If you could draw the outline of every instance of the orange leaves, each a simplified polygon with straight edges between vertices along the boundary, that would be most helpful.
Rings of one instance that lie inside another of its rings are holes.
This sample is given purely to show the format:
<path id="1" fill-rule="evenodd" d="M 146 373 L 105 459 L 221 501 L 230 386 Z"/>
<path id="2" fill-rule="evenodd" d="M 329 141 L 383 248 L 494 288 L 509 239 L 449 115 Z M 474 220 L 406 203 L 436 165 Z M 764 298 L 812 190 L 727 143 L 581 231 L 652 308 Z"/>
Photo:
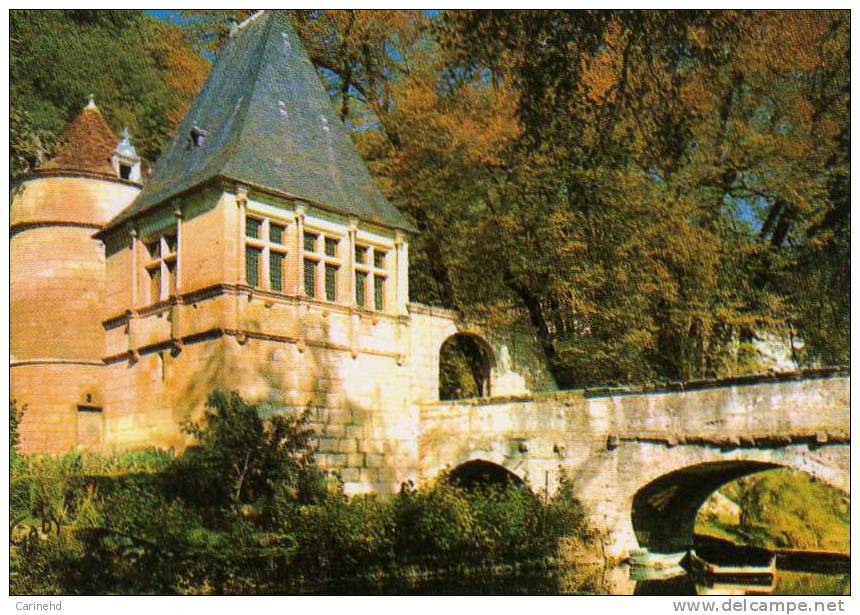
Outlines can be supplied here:
<path id="1" fill-rule="evenodd" d="M 394 88 L 395 115 L 403 137 L 402 155 L 407 157 L 419 150 L 435 149 L 437 154 L 449 156 L 466 166 L 484 165 L 493 167 L 503 164 L 503 153 L 512 141 L 520 135 L 520 128 L 516 119 L 517 97 L 512 90 L 496 87 L 477 78 L 448 91 L 442 92 L 435 82 L 439 75 L 428 65 L 424 70 L 413 74 L 402 86 Z"/>
<path id="2" fill-rule="evenodd" d="M 622 55 L 625 42 L 626 34 L 616 19 L 608 27 L 604 35 L 604 41 L 603 48 L 597 53 L 591 56 L 583 55 L 580 61 L 582 65 L 583 79 L 588 98 L 593 102 L 601 101 L 609 95 L 620 79 L 622 68 L 623 59 Z"/>

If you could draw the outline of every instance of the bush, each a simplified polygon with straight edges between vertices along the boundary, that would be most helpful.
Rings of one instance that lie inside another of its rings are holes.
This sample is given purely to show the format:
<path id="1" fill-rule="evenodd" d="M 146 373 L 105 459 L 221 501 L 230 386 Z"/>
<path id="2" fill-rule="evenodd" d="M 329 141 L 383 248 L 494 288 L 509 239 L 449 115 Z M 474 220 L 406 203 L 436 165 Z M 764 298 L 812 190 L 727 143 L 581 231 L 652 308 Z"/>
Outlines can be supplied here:
<path id="1" fill-rule="evenodd" d="M 313 431 L 308 428 L 306 415 L 295 417 L 277 414 L 264 421 L 258 406 L 246 403 L 237 393 L 214 392 L 208 399 L 205 422 L 186 424 L 186 431 L 196 437 L 198 445 L 186 452 L 173 469 L 174 483 L 186 497 L 198 500 L 197 504 L 227 507 L 237 512 L 244 504 L 254 504 L 274 494 L 276 485 L 288 485 L 298 493 L 307 486 L 305 481 L 314 474 L 312 443 Z"/>
<path id="2" fill-rule="evenodd" d="M 159 451 L 141 451 L 112 456 L 76 453 L 60 456 L 23 456 L 10 478 L 10 507 L 13 530 L 11 589 L 13 593 L 231 594 L 284 593 L 347 588 L 360 592 L 377 591 L 382 579 L 399 579 L 414 566 L 444 569 L 539 559 L 554 555 L 561 536 L 585 536 L 583 512 L 565 481 L 556 496 L 545 503 L 526 488 L 512 485 L 465 488 L 451 484 L 446 476 L 417 490 L 407 486 L 397 496 L 346 496 L 312 464 L 311 435 L 304 417 L 293 418 L 276 415 L 264 421 L 257 408 L 233 393 L 211 395 L 206 423 L 189 426 L 199 445 L 176 458 Z"/>

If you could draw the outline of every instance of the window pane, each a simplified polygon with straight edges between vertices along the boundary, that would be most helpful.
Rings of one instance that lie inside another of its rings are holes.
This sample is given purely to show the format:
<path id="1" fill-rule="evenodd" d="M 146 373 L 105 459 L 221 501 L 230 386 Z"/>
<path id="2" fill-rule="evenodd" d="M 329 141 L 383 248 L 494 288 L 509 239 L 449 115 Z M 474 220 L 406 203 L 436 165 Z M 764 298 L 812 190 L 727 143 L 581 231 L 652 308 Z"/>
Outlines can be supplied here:
<path id="1" fill-rule="evenodd" d="M 355 250 L 355 260 L 357 263 L 366 264 L 368 248 L 366 246 L 362 246 L 356 245 Z"/>
<path id="2" fill-rule="evenodd" d="M 374 295 L 375 309 L 381 311 L 384 309 L 384 294 L 385 278 L 380 276 L 374 276 Z"/>
<path id="3" fill-rule="evenodd" d="M 325 237 L 325 255 L 333 257 L 337 256 L 337 251 L 338 241 L 333 238 Z"/>
<path id="4" fill-rule="evenodd" d="M 177 239 L 176 235 L 168 235 L 164 237 L 167 248 L 169 254 L 174 254 L 176 251 L 177 243 Z"/>
<path id="5" fill-rule="evenodd" d="M 283 239 L 284 227 L 279 225 L 273 224 L 270 223 L 270 242 L 277 244 L 283 244 Z"/>
<path id="6" fill-rule="evenodd" d="M 356 295 L 355 299 L 358 306 L 365 306 L 365 286 L 366 274 L 361 272 L 356 272 L 355 287 Z"/>
<path id="7" fill-rule="evenodd" d="M 247 283 L 251 286 L 259 286 L 259 266 L 261 255 L 261 250 L 257 248 L 246 246 L 246 277 Z"/>
<path id="8" fill-rule="evenodd" d="M 257 219 L 251 218 L 246 218 L 246 236 L 252 238 L 259 238 L 260 233 L 261 221 Z"/>
<path id="9" fill-rule="evenodd" d="M 338 269 L 337 265 L 327 264 L 325 266 L 325 281 L 326 299 L 329 301 L 336 301 L 337 291 L 336 292 L 337 284 L 337 273 Z"/>
<path id="10" fill-rule="evenodd" d="M 160 266 L 157 266 L 149 271 L 150 281 L 150 289 L 149 302 L 154 303 L 160 301 L 161 295 L 161 287 Z"/>
<path id="11" fill-rule="evenodd" d="M 174 261 L 166 264 L 168 276 L 168 293 L 173 296 L 176 292 L 176 262 Z"/>
<path id="12" fill-rule="evenodd" d="M 276 252 L 270 252 L 270 286 L 273 291 L 283 291 L 283 272 L 284 254 Z"/>
<path id="13" fill-rule="evenodd" d="M 318 235 L 316 234 L 306 232 L 304 235 L 304 250 L 310 252 L 316 252 L 316 242 Z"/>
<path id="14" fill-rule="evenodd" d="M 379 250 L 374 250 L 374 264 L 375 268 L 380 269 L 385 269 L 385 260 L 386 252 Z"/>
<path id="15" fill-rule="evenodd" d="M 160 258 L 160 240 L 155 241 L 146 244 L 146 248 L 149 256 L 152 259 L 156 259 Z"/>
<path id="16" fill-rule="evenodd" d="M 304 262 L 304 284 L 305 294 L 309 297 L 314 298 L 316 295 L 315 289 L 316 289 L 315 279 L 316 273 L 316 262 L 307 258 Z"/>

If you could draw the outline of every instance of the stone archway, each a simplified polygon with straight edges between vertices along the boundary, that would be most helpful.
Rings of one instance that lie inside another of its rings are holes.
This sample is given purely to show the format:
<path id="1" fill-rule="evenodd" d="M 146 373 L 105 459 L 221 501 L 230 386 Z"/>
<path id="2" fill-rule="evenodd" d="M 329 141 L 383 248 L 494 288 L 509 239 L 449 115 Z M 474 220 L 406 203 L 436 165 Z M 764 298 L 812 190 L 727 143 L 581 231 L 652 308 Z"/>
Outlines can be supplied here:
<path id="1" fill-rule="evenodd" d="M 488 342 L 474 333 L 457 333 L 445 339 L 439 350 L 439 400 L 444 401 L 472 398 L 485 398 L 491 396 L 491 386 L 492 370 L 495 364 L 494 354 Z"/>
<path id="2" fill-rule="evenodd" d="M 463 463 L 454 468 L 447 477 L 450 482 L 468 489 L 481 485 L 512 486 L 521 487 L 525 485 L 524 480 L 508 469 L 498 464 L 482 459 L 475 459 Z"/>
<path id="3" fill-rule="evenodd" d="M 682 551 L 692 546 L 695 525 L 698 511 L 711 494 L 724 485 L 736 479 L 769 470 L 782 468 L 805 471 L 795 464 L 755 460 L 733 459 L 731 460 L 706 462 L 685 467 L 666 473 L 643 486 L 633 495 L 631 513 L 632 527 L 639 545 L 653 552 L 663 553 Z"/>

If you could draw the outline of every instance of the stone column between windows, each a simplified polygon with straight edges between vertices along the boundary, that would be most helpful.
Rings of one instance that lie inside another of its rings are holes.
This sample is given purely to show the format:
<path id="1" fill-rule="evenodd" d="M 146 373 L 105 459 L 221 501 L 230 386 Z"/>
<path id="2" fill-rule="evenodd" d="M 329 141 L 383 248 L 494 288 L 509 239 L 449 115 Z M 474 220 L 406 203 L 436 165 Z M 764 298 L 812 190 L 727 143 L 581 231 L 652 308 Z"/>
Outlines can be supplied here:
<path id="1" fill-rule="evenodd" d="M 247 189 L 241 185 L 237 185 L 236 192 L 236 201 L 238 208 L 237 253 L 237 260 L 238 270 L 237 274 L 238 286 L 246 285 L 245 243 L 246 210 L 247 204 Z M 244 304 L 241 291 L 236 293 L 235 314 L 235 321 L 236 339 L 239 344 L 244 344 L 246 338 L 244 328 L 244 320 L 243 316 Z"/>
<path id="2" fill-rule="evenodd" d="M 325 264 L 323 256 L 325 253 L 325 235 L 318 232 L 315 247 L 315 252 L 319 257 L 315 264 L 315 278 L 314 280 L 315 298 L 319 300 L 325 300 Z"/>
<path id="3" fill-rule="evenodd" d="M 178 199 L 174 201 L 174 214 L 176 222 L 176 226 L 175 259 L 174 264 L 175 270 L 174 274 L 175 278 L 174 284 L 175 288 L 175 294 L 174 299 L 176 304 L 171 307 L 170 323 L 171 327 L 170 335 L 172 341 L 176 348 L 181 348 L 183 344 L 182 339 L 183 334 L 182 317 L 182 268 L 183 248 L 182 244 L 183 234 L 183 214 L 181 204 Z M 162 357 L 162 366 L 164 359 Z"/>
<path id="4" fill-rule="evenodd" d="M 246 209 L 247 207 L 247 189 L 242 186 L 238 186 L 236 192 L 236 202 L 238 207 L 239 221 L 237 234 L 238 238 L 237 248 L 238 256 L 237 260 L 238 270 L 237 280 L 239 285 L 243 285 L 247 284 L 246 275 L 245 250 Z"/>
<path id="5" fill-rule="evenodd" d="M 165 301 L 169 296 L 169 281 L 168 265 L 166 261 L 166 257 L 169 252 L 166 236 L 162 233 L 158 238 L 160 255 L 159 268 L 159 296 L 156 301 Z"/>
<path id="6" fill-rule="evenodd" d="M 260 257 L 262 261 L 259 267 L 259 274 L 263 279 L 258 281 L 262 288 L 271 290 L 270 275 L 270 255 L 269 242 L 270 236 L 269 234 L 270 222 L 268 218 L 263 218 L 260 230 L 261 235 L 259 239 L 264 242 Z"/>
<path id="7" fill-rule="evenodd" d="M 138 234 L 136 229 L 130 226 L 129 225 L 128 232 L 130 237 L 131 249 L 131 290 L 131 308 L 135 309 L 138 305 Z"/>
<path id="8" fill-rule="evenodd" d="M 182 284 L 182 258 L 183 260 L 182 238 L 183 214 L 181 206 L 178 201 L 174 203 L 174 215 L 176 219 L 176 243 L 175 266 L 175 286 L 177 295 L 181 294 Z"/>
<path id="9" fill-rule="evenodd" d="M 356 298 L 355 265 L 355 256 L 358 220 L 354 218 L 349 219 L 347 255 L 344 268 L 348 279 L 348 297 L 347 304 L 353 306 L 357 306 Z"/>
<path id="10" fill-rule="evenodd" d="M 294 259 L 295 265 L 297 285 L 294 293 L 299 296 L 305 296 L 304 275 L 304 228 L 305 210 L 303 206 L 299 205 L 295 208 L 296 234 L 296 247 Z"/>
<path id="11" fill-rule="evenodd" d="M 138 245 L 139 241 L 137 229 L 129 225 L 128 230 L 131 241 L 131 261 L 132 265 L 131 278 L 131 304 L 130 308 L 127 312 L 127 320 L 128 332 L 127 337 L 129 358 L 132 363 L 138 360 L 138 354 L 136 346 L 136 324 L 138 301 L 138 279 L 139 275 L 138 268 Z"/>
<path id="12" fill-rule="evenodd" d="M 408 244 L 402 232 L 397 231 L 395 236 L 396 258 L 396 277 L 397 299 L 397 311 L 401 314 L 408 314 L 407 305 L 409 300 L 408 277 Z"/>

